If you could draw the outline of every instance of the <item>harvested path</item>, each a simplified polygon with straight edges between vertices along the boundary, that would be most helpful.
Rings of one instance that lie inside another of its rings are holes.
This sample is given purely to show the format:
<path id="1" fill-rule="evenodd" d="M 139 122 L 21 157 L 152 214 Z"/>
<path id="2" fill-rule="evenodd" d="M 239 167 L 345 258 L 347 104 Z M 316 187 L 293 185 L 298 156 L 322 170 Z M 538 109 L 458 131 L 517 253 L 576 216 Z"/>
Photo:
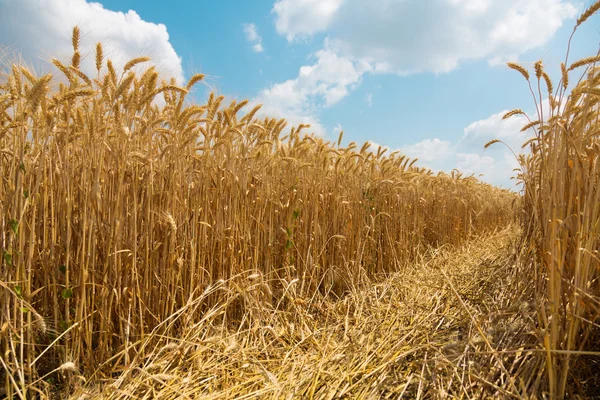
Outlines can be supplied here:
<path id="1" fill-rule="evenodd" d="M 89 396 L 102 399 L 150 398 L 159 399 L 187 398 L 234 399 L 252 398 L 353 399 L 440 398 L 521 397 L 524 384 L 514 377 L 535 375 L 525 368 L 535 368 L 538 362 L 535 353 L 523 349 L 535 345 L 537 339 L 531 334 L 533 308 L 527 297 L 530 292 L 518 275 L 515 252 L 518 231 L 511 227 L 487 237 L 475 239 L 458 249 L 442 248 L 423 256 L 422 260 L 367 289 L 357 290 L 339 300 L 297 298 L 290 283 L 286 294 L 291 300 L 286 311 L 266 311 L 248 306 L 248 318 L 251 328 L 237 331 L 224 328 L 216 323 L 223 310 L 214 308 L 202 321 L 191 325 L 180 338 L 162 338 L 161 345 L 139 350 L 138 365 L 123 371 L 119 377 L 78 389 L 75 398 Z"/>

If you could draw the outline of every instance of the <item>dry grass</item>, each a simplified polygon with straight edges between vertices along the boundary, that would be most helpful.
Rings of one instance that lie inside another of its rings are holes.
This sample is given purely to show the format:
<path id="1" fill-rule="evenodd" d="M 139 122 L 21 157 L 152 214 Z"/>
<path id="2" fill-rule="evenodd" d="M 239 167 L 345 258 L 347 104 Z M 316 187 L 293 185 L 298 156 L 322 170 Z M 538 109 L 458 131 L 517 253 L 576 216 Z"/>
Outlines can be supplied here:
<path id="1" fill-rule="evenodd" d="M 515 246 L 519 232 L 514 226 L 457 248 L 446 247 L 430 251 L 413 264 L 383 281 L 362 289 L 353 290 L 340 301 L 317 295 L 307 299 L 298 295 L 299 282 L 288 282 L 289 307 L 283 310 L 256 302 L 252 293 L 267 283 L 260 278 L 239 277 L 232 283 L 217 284 L 182 309 L 168 324 L 187 318 L 194 307 L 212 292 L 224 291 L 230 299 L 242 297 L 248 305 L 249 314 L 259 315 L 248 328 L 225 330 L 219 315 L 226 313 L 227 304 L 218 305 L 194 324 L 185 323 L 180 337 L 165 336 L 166 325 L 156 332 L 151 348 L 141 342 L 135 346 L 140 359 L 120 377 L 78 390 L 72 398 L 124 399 L 135 398 L 208 398 L 212 399 L 245 398 L 381 399 L 414 398 L 483 397 L 522 398 L 527 386 L 540 385 L 540 378 L 526 383 L 513 377 L 530 375 L 536 339 L 530 332 L 533 328 L 531 294 L 517 273 Z M 518 299 L 508 295 L 507 287 L 521 294 Z"/>
<path id="2" fill-rule="evenodd" d="M 510 62 L 509 67 L 517 70 L 527 79 L 538 110 L 537 119 L 523 127 L 534 132 L 534 137 L 523 146 L 530 146 L 531 154 L 521 158 L 521 178 L 525 186 L 524 202 L 526 218 L 524 222 L 524 251 L 521 255 L 521 264 L 530 270 L 529 277 L 536 285 L 536 307 L 538 311 L 538 334 L 541 348 L 545 351 L 545 361 L 540 372 L 544 372 L 546 379 L 542 392 L 554 399 L 581 395 L 598 396 L 600 384 L 597 375 L 600 365 L 600 142 L 600 53 L 571 63 L 567 56 L 561 67 L 562 73 L 560 85 L 555 89 L 541 62 L 535 64 L 535 80 L 530 80 L 528 71 Z M 574 30 L 600 9 L 600 1 L 595 1 L 580 17 Z M 578 69 L 583 69 L 580 79 L 570 89 L 571 75 Z M 549 104 L 547 108 L 540 106 L 546 97 Z"/>
<path id="3" fill-rule="evenodd" d="M 60 367 L 72 362 L 88 380 L 110 376 L 116 371 L 138 369 L 143 346 L 149 346 L 157 331 L 176 339 L 216 309 L 223 329 L 246 330 L 268 317 L 268 310 L 291 310 L 290 285 L 302 300 L 322 296 L 340 297 L 380 276 L 406 267 L 428 248 L 462 243 L 512 222 L 520 201 L 516 195 L 456 174 L 436 175 L 413 166 L 414 161 L 380 148 L 371 152 L 367 143 L 358 151 L 355 142 L 346 147 L 316 137 L 301 134 L 302 126 L 283 135 L 285 120 L 255 119 L 256 108 L 239 118 L 246 101 L 222 106 L 223 98 L 210 95 L 206 104 L 189 104 L 184 98 L 193 84 L 203 79 L 201 75 L 193 76 L 185 88 L 161 81 L 152 66 L 139 75 L 130 68 L 148 60 L 142 57 L 128 62 L 121 72 L 103 57 L 101 44 L 96 47 L 97 76 L 89 78 L 79 68 L 79 30 L 73 30 L 74 55 L 69 66 L 55 59 L 63 84 L 49 76 L 36 77 L 23 65 L 14 65 L 1 76 L 0 101 L 1 236 L 2 262 L 0 271 L 2 378 L 9 396 L 24 398 L 35 392 L 47 396 L 58 387 L 66 393 L 78 382 Z M 185 320 L 174 318 L 187 304 Z M 165 103 L 154 102 L 158 95 Z"/>

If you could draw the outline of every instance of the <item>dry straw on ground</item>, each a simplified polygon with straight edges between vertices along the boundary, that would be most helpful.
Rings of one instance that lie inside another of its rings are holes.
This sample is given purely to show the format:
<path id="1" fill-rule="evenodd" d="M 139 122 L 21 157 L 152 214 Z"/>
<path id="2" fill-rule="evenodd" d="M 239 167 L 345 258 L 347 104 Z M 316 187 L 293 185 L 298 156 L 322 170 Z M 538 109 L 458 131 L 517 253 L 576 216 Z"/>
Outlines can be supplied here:
<path id="1" fill-rule="evenodd" d="M 450 395 L 472 398 L 493 394 L 518 398 L 524 389 L 520 380 L 513 380 L 516 375 L 529 375 L 537 338 L 529 333 L 533 328 L 531 295 L 515 271 L 515 245 L 519 232 L 514 226 L 487 237 L 475 240 L 457 248 L 431 250 L 414 263 L 377 284 L 349 292 L 341 301 L 319 295 L 309 300 L 298 296 L 298 282 L 289 282 L 287 294 L 293 305 L 287 310 L 278 310 L 257 302 L 248 301 L 251 312 L 264 315 L 247 328 L 225 331 L 218 318 L 226 306 L 215 307 L 202 321 L 187 326 L 179 337 L 171 337 L 156 331 L 157 341 L 153 348 L 119 379 L 113 380 L 110 385 L 95 385 L 78 390 L 73 398 L 121 399 L 151 397 L 159 399 L 204 397 L 215 399 L 240 398 L 314 398 L 318 399 L 347 398 L 351 399 L 444 398 Z M 244 276 L 237 279 L 250 293 L 265 283 Z M 507 285 L 524 294 L 517 305 L 504 289 Z M 241 295 L 230 287 L 216 286 L 210 290 L 228 292 L 232 298 Z M 492 352 L 490 348 L 520 348 L 518 351 Z M 187 309 L 178 318 L 186 318 Z"/>

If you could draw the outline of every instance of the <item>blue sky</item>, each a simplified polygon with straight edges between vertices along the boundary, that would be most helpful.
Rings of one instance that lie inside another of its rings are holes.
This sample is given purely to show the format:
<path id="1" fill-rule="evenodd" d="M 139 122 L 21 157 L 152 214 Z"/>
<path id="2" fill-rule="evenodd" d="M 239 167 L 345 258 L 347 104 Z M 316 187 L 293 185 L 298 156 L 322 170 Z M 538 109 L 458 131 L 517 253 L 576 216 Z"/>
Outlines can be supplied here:
<path id="1" fill-rule="evenodd" d="M 20 54 L 40 71 L 50 57 L 68 58 L 70 29 L 77 23 L 82 28 L 84 52 L 89 54 L 83 65 L 91 67 L 95 42 L 104 42 L 112 57 L 122 62 L 137 55 L 150 55 L 165 75 L 175 75 L 181 82 L 196 72 L 205 73 L 207 85 L 193 94 L 202 102 L 210 89 L 229 97 L 264 104 L 264 114 L 287 118 L 293 124 L 309 122 L 317 134 L 333 139 L 342 128 L 345 143 L 371 141 L 420 159 L 418 164 L 437 170 L 449 171 L 456 167 L 468 174 L 483 174 L 482 180 L 512 188 L 511 171 L 516 165 L 509 151 L 500 146 L 483 150 L 484 143 L 498 136 L 517 150 L 528 135 L 520 132 L 524 119 L 502 121 L 501 114 L 516 107 L 533 113 L 535 109 L 527 85 L 520 75 L 504 66 L 506 61 L 517 61 L 528 67 L 541 58 L 549 74 L 558 82 L 558 65 L 564 58 L 568 38 L 577 17 L 591 2 L 566 0 L 335 0 L 177 1 L 105 0 L 93 3 L 82 0 L 0 0 L 0 46 Z M 596 16 L 579 29 L 571 49 L 570 61 L 597 53 L 600 41 L 600 19 Z"/>

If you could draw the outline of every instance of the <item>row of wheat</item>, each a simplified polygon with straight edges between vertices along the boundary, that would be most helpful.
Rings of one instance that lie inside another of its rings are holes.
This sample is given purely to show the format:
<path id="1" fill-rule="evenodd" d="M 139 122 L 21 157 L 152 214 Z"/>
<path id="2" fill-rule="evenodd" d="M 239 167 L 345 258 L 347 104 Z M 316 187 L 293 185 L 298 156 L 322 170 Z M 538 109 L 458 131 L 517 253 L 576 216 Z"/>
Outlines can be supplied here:
<path id="1" fill-rule="evenodd" d="M 147 58 L 133 59 L 117 72 L 110 60 L 105 60 L 101 43 L 95 49 L 97 76 L 88 76 L 80 68 L 79 29 L 73 31 L 74 58 L 68 63 L 52 61 L 62 76 L 36 76 L 24 65 L 13 65 L 0 76 L 0 271 L 1 379 L 14 395 L 50 390 L 45 376 L 58 369 L 75 367 L 87 373 L 130 363 L 135 355 L 122 349 L 141 340 L 184 305 L 223 280 L 230 286 L 242 287 L 255 278 L 265 283 L 256 294 L 264 304 L 286 307 L 286 283 L 296 280 L 299 293 L 340 295 L 362 281 L 400 268 L 426 247 L 461 243 L 475 235 L 493 230 L 512 221 L 520 202 L 516 195 L 456 174 L 436 174 L 412 166 L 415 161 L 381 148 L 370 151 L 368 143 L 359 148 L 353 143 L 341 148 L 342 135 L 336 143 L 301 133 L 302 125 L 284 134 L 285 120 L 255 118 L 258 106 L 239 118 L 246 101 L 222 105 L 224 98 L 211 95 L 205 105 L 187 103 L 186 94 L 204 76 L 195 74 L 184 87 L 161 80 L 153 66 L 138 74 L 134 73 Z M 249 324 L 243 297 L 230 300 L 222 323 L 240 327 Z M 219 294 L 211 293 L 194 314 L 199 320 L 210 306 L 220 301 Z M 177 325 L 164 334 L 176 335 Z M 119 352 L 125 356 L 110 359 Z"/>
<path id="2" fill-rule="evenodd" d="M 553 397 L 560 398 L 582 391 L 583 386 L 590 388 L 600 383 L 593 377 L 597 374 L 600 339 L 599 325 L 600 315 L 600 69 L 600 53 L 569 64 L 568 57 L 561 65 L 562 76 L 556 88 L 539 60 L 534 67 L 534 79 L 522 65 L 509 63 L 510 67 L 520 72 L 528 82 L 538 110 L 537 118 L 532 118 L 524 129 L 533 129 L 535 135 L 523 145 L 532 151 L 526 156 L 520 156 L 521 176 L 525 189 L 524 249 L 521 261 L 535 283 L 539 325 L 538 337 L 545 361 L 548 393 Z M 600 1 L 596 1 L 579 18 L 573 32 L 600 9 Z M 571 75 L 582 69 L 586 70 L 573 88 L 569 86 Z M 512 110 L 505 117 L 524 113 L 520 110 Z"/>

